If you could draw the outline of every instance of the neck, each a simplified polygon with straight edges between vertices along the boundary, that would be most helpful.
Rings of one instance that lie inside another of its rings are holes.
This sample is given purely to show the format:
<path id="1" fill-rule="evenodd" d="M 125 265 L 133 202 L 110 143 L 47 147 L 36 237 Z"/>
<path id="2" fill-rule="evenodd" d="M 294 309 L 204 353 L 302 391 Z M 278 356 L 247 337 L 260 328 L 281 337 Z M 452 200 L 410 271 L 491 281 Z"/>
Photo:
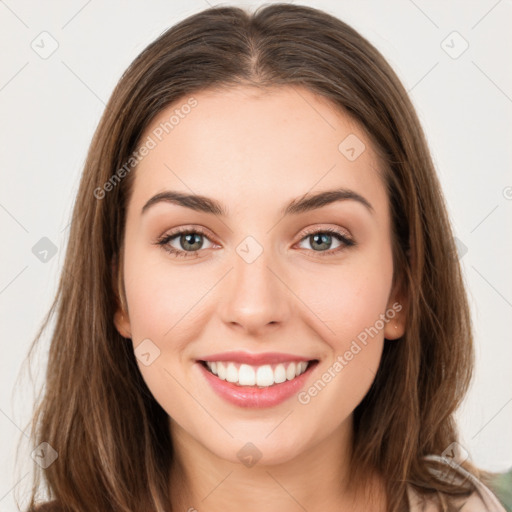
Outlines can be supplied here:
<path id="1" fill-rule="evenodd" d="M 328 437 L 292 458 L 279 464 L 256 464 L 250 467 L 220 458 L 190 436 L 175 423 L 170 422 L 175 455 L 171 470 L 171 495 L 172 511 L 218 511 L 229 512 L 243 510 L 247 512 L 296 512 L 300 511 L 317 512 L 328 510 L 372 511 L 379 512 L 385 510 L 383 480 L 375 474 L 370 476 L 364 490 L 348 487 L 347 480 L 350 470 L 350 448 L 352 444 L 352 417 Z"/>

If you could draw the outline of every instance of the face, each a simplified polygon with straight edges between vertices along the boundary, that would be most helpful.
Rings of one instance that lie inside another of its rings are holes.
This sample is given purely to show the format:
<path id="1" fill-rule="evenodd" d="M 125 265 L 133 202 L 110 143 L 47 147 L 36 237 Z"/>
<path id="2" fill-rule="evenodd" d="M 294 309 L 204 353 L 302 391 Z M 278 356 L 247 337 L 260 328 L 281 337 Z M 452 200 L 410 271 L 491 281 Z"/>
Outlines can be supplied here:
<path id="1" fill-rule="evenodd" d="M 261 92 L 244 86 L 225 91 L 205 91 L 194 95 L 196 106 L 183 109 L 188 97 L 161 112 L 141 138 L 152 146 L 136 168 L 125 228 L 123 271 L 128 311 L 117 311 L 114 321 L 119 332 L 133 343 L 140 371 L 152 394 L 169 415 L 172 431 L 217 457 L 240 464 L 240 449 L 249 441 L 257 448 L 262 463 L 282 463 L 299 456 L 320 442 L 332 438 L 351 423 L 353 411 L 370 388 L 380 362 L 384 341 L 401 337 L 404 323 L 400 300 L 392 288 L 393 269 L 389 204 L 378 160 L 364 131 L 322 97 L 302 88 L 283 87 Z M 165 192 L 203 196 L 215 203 L 176 199 L 177 195 L 147 201 Z M 299 202 L 327 191 L 344 191 L 316 201 Z M 201 361 L 225 361 L 211 365 L 217 377 Z M 178 109 L 172 128 L 165 124 Z M 304 365 L 290 363 L 310 360 L 303 375 Z"/>

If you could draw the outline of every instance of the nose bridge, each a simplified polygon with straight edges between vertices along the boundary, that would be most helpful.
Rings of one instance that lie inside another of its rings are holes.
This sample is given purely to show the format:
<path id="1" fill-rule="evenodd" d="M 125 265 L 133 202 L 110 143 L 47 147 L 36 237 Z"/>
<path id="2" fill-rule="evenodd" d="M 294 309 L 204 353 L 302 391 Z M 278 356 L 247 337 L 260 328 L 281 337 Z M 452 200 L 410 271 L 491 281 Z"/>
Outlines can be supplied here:
<path id="1" fill-rule="evenodd" d="M 233 270 L 228 280 L 229 284 L 226 297 L 223 298 L 223 321 L 230 323 L 235 322 L 248 329 L 258 329 L 270 323 L 279 323 L 285 319 L 288 309 L 288 300 L 286 288 L 276 276 L 276 260 L 271 250 L 269 237 L 265 238 L 266 245 L 252 236 L 247 236 L 238 245 L 233 256 Z"/>

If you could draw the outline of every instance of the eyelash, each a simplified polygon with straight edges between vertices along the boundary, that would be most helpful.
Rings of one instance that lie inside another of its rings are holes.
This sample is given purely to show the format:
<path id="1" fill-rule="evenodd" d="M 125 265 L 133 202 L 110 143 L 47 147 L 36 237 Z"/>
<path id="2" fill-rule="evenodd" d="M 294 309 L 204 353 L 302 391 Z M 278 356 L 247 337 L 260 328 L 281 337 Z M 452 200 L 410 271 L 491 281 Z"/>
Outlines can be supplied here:
<path id="1" fill-rule="evenodd" d="M 156 245 L 162 246 L 165 251 L 177 257 L 191 258 L 198 257 L 198 251 L 184 251 L 176 249 L 168 245 L 171 240 L 182 234 L 199 234 L 208 238 L 207 233 L 201 228 L 179 228 L 177 230 L 162 236 L 156 241 Z M 322 234 L 327 233 L 335 237 L 338 241 L 342 242 L 343 245 L 337 248 L 326 251 L 313 251 L 325 256 L 329 256 L 357 244 L 354 240 L 350 239 L 334 228 L 326 228 L 322 229 L 315 229 L 307 230 L 299 242 L 301 242 L 309 236 L 316 234 Z"/>

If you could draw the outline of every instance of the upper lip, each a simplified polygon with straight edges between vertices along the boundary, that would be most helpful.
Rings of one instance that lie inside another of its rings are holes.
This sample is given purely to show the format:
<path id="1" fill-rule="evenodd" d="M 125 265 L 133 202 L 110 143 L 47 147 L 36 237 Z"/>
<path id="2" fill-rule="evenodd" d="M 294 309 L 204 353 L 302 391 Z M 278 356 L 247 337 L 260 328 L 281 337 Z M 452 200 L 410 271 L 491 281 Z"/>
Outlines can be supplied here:
<path id="1" fill-rule="evenodd" d="M 212 362 L 219 361 L 228 361 L 257 366 L 267 364 L 275 364 L 284 362 L 311 361 L 314 359 L 293 354 L 270 352 L 256 354 L 242 351 L 234 351 L 232 352 L 226 352 L 215 354 L 198 359 L 200 361 Z"/>

